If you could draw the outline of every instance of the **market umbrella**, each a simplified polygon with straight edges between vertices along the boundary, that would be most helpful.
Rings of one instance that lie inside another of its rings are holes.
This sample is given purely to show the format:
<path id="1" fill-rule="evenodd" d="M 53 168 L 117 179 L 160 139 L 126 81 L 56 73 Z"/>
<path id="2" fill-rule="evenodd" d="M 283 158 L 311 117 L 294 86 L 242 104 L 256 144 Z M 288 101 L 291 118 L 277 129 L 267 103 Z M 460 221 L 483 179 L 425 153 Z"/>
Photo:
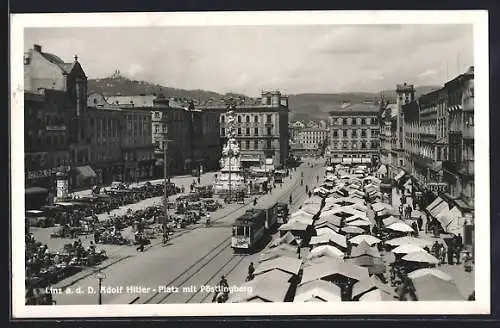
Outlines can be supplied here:
<path id="1" fill-rule="evenodd" d="M 347 222 L 347 226 L 353 226 L 362 227 L 369 226 L 370 224 L 370 222 L 361 219 L 357 219 L 349 222 Z"/>
<path id="2" fill-rule="evenodd" d="M 320 280 L 314 280 L 301 285 L 297 289 L 294 299 L 294 302 L 321 301 L 326 302 L 337 302 L 341 301 L 341 289 L 336 285 L 328 281 Z"/>
<path id="3" fill-rule="evenodd" d="M 415 253 L 410 253 L 404 256 L 402 259 L 409 262 L 417 262 L 421 263 L 438 264 L 439 260 L 430 254 L 426 252 L 413 252 Z"/>
<path id="4" fill-rule="evenodd" d="M 358 246 L 352 248 L 350 256 L 353 257 L 351 258 L 358 257 L 364 255 L 368 255 L 372 257 L 381 257 L 380 253 L 376 247 L 372 247 L 365 241 L 361 241 Z"/>
<path id="5" fill-rule="evenodd" d="M 358 299 L 367 293 L 376 290 L 378 290 L 392 297 L 397 297 L 397 295 L 392 288 L 388 285 L 384 283 L 378 278 L 373 275 L 369 277 L 359 281 L 353 285 L 352 290 L 352 299 L 354 300 Z"/>
<path id="6" fill-rule="evenodd" d="M 439 278 L 434 275 L 426 275 L 411 280 L 415 288 L 415 293 L 417 297 L 418 301 L 464 301 L 465 297 L 461 293 L 455 283 L 451 281 L 447 281 Z"/>
<path id="7" fill-rule="evenodd" d="M 362 302 L 371 302 L 390 301 L 398 301 L 398 299 L 397 295 L 389 294 L 386 293 L 378 289 L 375 289 L 371 291 L 366 293 L 359 297 L 359 301 Z"/>
<path id="8" fill-rule="evenodd" d="M 417 245 L 407 244 L 403 244 L 405 245 L 401 245 L 395 248 L 392 252 L 398 254 L 406 254 L 418 252 L 425 252 L 425 250 L 419 246 Z"/>
<path id="9" fill-rule="evenodd" d="M 428 246 L 430 246 L 434 243 L 431 241 L 413 237 L 405 236 L 406 237 L 401 237 L 389 240 L 385 243 L 392 246 L 396 246 L 408 244 L 415 245 L 423 247 Z"/>
<path id="10" fill-rule="evenodd" d="M 404 222 L 403 221 L 393 216 L 390 216 L 382 220 L 384 227 L 387 227 L 394 223 L 400 222 Z"/>
<path id="11" fill-rule="evenodd" d="M 313 248 L 310 252 L 308 256 L 308 259 L 316 258 L 318 257 L 325 256 L 329 256 L 335 258 L 340 258 L 340 259 L 344 257 L 344 252 L 343 252 L 337 248 L 331 245 L 321 245 Z"/>
<path id="12" fill-rule="evenodd" d="M 397 222 L 388 226 L 387 229 L 399 232 L 414 232 L 414 229 L 405 223 L 401 222 Z"/>
<path id="13" fill-rule="evenodd" d="M 349 240 L 350 243 L 357 245 L 364 241 L 365 242 L 370 246 L 378 243 L 382 241 L 380 239 L 376 237 L 371 235 L 363 234 L 364 235 L 359 235 L 354 237 Z"/>
<path id="14" fill-rule="evenodd" d="M 355 234 L 361 234 L 365 233 L 365 230 L 359 227 L 355 226 L 347 226 L 342 228 L 341 227 L 341 231 L 346 232 L 344 233 Z"/>
<path id="15" fill-rule="evenodd" d="M 423 268 L 425 269 L 420 269 L 413 271 L 408 274 L 409 279 L 417 279 L 421 277 L 423 277 L 427 275 L 432 275 L 440 279 L 447 281 L 451 281 L 453 280 L 451 276 L 444 272 L 440 270 L 433 268 Z"/>

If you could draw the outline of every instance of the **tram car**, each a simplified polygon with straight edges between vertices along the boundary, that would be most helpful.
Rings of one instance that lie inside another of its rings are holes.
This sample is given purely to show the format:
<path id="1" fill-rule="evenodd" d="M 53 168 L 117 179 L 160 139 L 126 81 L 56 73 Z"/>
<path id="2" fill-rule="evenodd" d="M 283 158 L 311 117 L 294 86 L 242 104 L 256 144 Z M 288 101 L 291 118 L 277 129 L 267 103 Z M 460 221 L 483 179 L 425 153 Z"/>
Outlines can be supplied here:
<path id="1" fill-rule="evenodd" d="M 255 208 L 247 210 L 243 215 L 235 220 L 232 230 L 232 248 L 236 251 L 249 251 L 255 248 L 262 240 L 270 235 L 277 224 L 277 217 L 276 212 L 277 208 L 277 204 L 274 205 L 266 208 Z"/>

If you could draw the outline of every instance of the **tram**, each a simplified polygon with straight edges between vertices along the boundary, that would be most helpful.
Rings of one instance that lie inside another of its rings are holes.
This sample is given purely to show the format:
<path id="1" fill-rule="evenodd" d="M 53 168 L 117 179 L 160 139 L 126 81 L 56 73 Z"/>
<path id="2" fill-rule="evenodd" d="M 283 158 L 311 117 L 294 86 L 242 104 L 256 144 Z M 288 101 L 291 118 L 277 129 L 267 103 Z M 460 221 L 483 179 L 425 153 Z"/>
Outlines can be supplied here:
<path id="1" fill-rule="evenodd" d="M 255 208 L 247 210 L 243 215 L 235 220 L 232 229 L 232 248 L 236 251 L 249 251 L 253 249 L 266 237 L 270 235 L 277 224 L 277 217 L 276 212 L 277 208 L 277 204 L 267 208 Z"/>

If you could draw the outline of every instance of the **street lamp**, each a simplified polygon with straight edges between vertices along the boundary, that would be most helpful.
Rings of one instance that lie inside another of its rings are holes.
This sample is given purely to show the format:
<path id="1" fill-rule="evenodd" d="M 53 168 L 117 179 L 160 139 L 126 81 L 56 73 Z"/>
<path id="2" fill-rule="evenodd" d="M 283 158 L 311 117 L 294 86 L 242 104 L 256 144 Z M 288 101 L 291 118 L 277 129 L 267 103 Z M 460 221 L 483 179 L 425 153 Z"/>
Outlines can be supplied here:
<path id="1" fill-rule="evenodd" d="M 96 273 L 95 278 L 98 279 L 98 304 L 101 305 L 102 303 L 102 291 L 101 293 L 102 280 L 106 279 L 106 274 L 100 270 Z"/>

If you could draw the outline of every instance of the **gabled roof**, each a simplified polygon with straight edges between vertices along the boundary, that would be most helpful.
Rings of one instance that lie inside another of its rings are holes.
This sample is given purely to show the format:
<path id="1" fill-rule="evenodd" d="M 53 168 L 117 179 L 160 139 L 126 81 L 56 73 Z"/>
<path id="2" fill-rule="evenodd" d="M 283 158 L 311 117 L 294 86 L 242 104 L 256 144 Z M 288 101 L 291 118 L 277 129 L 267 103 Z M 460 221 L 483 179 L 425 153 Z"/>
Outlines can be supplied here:
<path id="1" fill-rule="evenodd" d="M 40 52 L 40 53 L 45 59 L 54 64 L 58 66 L 63 72 L 63 73 L 67 73 L 67 74 L 71 72 L 76 62 L 77 61 L 70 63 L 66 63 L 59 57 L 53 54 L 44 52 Z"/>

